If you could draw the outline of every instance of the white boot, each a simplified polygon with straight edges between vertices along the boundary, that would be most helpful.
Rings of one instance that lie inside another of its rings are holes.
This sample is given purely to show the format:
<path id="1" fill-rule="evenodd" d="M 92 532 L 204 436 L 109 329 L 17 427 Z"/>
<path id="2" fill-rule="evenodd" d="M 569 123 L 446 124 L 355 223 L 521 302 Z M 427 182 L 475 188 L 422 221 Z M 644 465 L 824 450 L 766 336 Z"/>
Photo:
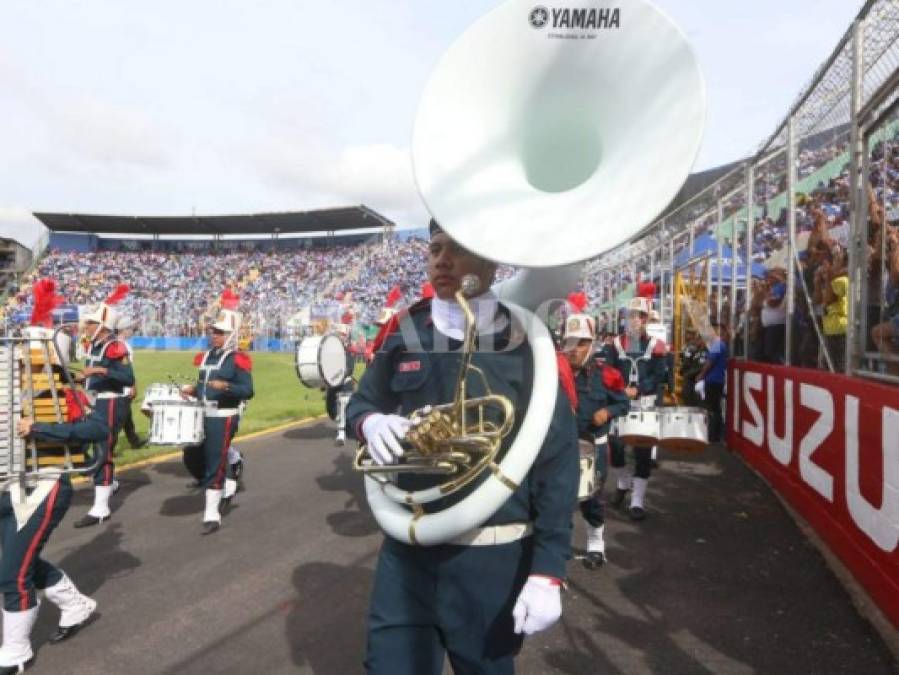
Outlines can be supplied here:
<path id="1" fill-rule="evenodd" d="M 645 518 L 644 499 L 649 479 L 634 477 L 633 482 L 633 491 L 631 497 L 630 509 L 629 513 L 632 520 L 642 520 Z"/>
<path id="2" fill-rule="evenodd" d="M 595 570 L 603 566 L 606 560 L 605 555 L 605 549 L 603 533 L 604 531 L 604 524 L 597 527 L 586 524 L 587 538 L 587 552 L 583 560 L 584 567 L 590 570 Z"/>
<path id="3" fill-rule="evenodd" d="M 340 446 L 345 445 L 346 435 L 345 437 L 345 432 L 341 427 L 337 432 L 335 443 Z"/>
<path id="4" fill-rule="evenodd" d="M 60 609 L 61 613 L 59 624 L 59 628 L 69 628 L 83 623 L 93 614 L 97 606 L 96 601 L 80 593 L 75 585 L 64 573 L 62 579 L 52 586 L 45 588 L 45 597 Z"/>
<path id="5" fill-rule="evenodd" d="M 28 610 L 19 612 L 9 612 L 3 609 L 3 642 L 0 648 L 0 667 L 9 668 L 18 668 L 18 672 L 24 672 L 25 664 L 32 660 L 34 655 L 31 647 L 30 634 L 37 617 L 39 605 Z"/>
<path id="6" fill-rule="evenodd" d="M 604 553 L 605 551 L 604 536 L 604 524 L 597 527 L 586 524 L 587 538 L 587 552 L 595 552 Z"/>
<path id="7" fill-rule="evenodd" d="M 109 500 L 113 490 L 113 485 L 108 486 L 95 486 L 94 504 L 88 513 L 88 515 L 104 520 L 110 516 L 111 512 L 109 506 Z"/>
<path id="8" fill-rule="evenodd" d="M 236 480 L 229 478 L 225 478 L 223 497 L 226 499 L 231 499 L 236 493 L 238 484 Z"/>
<path id="9" fill-rule="evenodd" d="M 223 496 L 223 490 L 206 489 L 205 494 L 206 501 L 203 522 L 203 534 L 211 534 L 219 529 L 221 521 L 221 515 L 219 509 Z"/>

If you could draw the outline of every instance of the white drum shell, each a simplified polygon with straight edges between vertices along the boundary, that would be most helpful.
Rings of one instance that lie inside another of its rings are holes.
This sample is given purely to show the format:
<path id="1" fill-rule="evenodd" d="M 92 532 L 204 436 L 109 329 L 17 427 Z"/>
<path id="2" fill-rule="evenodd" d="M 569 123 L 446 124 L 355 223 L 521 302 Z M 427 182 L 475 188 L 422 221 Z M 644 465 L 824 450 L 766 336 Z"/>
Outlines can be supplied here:
<path id="1" fill-rule="evenodd" d="M 614 424 L 618 438 L 626 444 L 644 447 L 657 444 L 660 430 L 660 410 L 653 408 L 634 408 L 627 415 L 615 419 Z"/>
<path id="2" fill-rule="evenodd" d="M 295 363 L 297 375 L 302 383 L 309 388 L 327 388 L 339 386 L 343 383 L 346 376 L 346 351 L 342 341 L 335 335 L 305 337 L 297 346 Z"/>
<path id="3" fill-rule="evenodd" d="M 165 402 L 179 402 L 183 400 L 178 385 L 165 383 L 153 383 L 147 387 L 141 406 L 141 410 L 146 412 L 150 411 L 155 404 Z"/>
<path id="4" fill-rule="evenodd" d="M 667 450 L 680 451 L 702 451 L 708 444 L 707 411 L 701 408 L 691 407 L 675 407 L 664 409 L 661 414 L 659 445 Z"/>
<path id="5" fill-rule="evenodd" d="M 180 446 L 201 444 L 204 439 L 204 409 L 202 403 L 195 401 L 185 401 L 173 402 L 169 401 L 153 404 L 149 442 L 154 445 L 171 445 Z"/>

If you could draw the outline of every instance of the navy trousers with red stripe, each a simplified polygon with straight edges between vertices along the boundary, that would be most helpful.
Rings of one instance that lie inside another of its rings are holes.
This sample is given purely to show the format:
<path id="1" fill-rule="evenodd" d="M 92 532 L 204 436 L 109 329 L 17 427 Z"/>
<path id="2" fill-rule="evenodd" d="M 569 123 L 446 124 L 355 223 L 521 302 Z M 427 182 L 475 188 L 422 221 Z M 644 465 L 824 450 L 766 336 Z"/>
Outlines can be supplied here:
<path id="1" fill-rule="evenodd" d="M 49 494 L 31 516 L 22 529 L 18 529 L 9 491 L 0 494 L 0 546 L 2 553 L 0 560 L 0 585 L 4 598 L 4 610 L 14 612 L 24 611 L 36 606 L 36 590 L 53 586 L 61 580 L 63 572 L 40 557 L 41 551 L 55 527 L 60 523 L 68 509 L 72 498 L 72 488 L 68 475 L 59 478 Z"/>
<path id="2" fill-rule="evenodd" d="M 94 443 L 94 451 L 100 460 L 93 474 L 93 481 L 95 486 L 107 486 L 112 485 L 114 477 L 114 453 L 118 437 L 127 414 L 132 399 L 126 397 L 105 399 L 97 399 L 95 409 L 103 418 L 104 423 L 109 427 L 109 434 L 105 439 Z"/>
<path id="3" fill-rule="evenodd" d="M 203 452 L 205 460 L 205 472 L 200 486 L 210 489 L 222 489 L 229 469 L 227 458 L 227 450 L 236 432 L 239 420 L 239 414 L 228 417 L 206 417 L 204 421 L 205 438 L 203 444 Z"/>

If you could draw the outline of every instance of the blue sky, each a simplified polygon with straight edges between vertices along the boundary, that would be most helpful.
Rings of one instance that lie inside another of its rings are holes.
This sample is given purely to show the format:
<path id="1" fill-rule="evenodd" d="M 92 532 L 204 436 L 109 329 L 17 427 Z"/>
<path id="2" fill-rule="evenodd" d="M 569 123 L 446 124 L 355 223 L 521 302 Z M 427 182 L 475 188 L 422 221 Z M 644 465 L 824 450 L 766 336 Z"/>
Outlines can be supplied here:
<path id="1" fill-rule="evenodd" d="M 151 2 L 104 0 L 7 1 L 0 7 L 0 234 L 32 243 L 38 231 L 29 213 L 36 210 L 154 215 L 237 213 L 315 208 L 364 202 L 405 226 L 421 225 L 425 217 L 412 182 L 408 148 L 418 97 L 435 62 L 458 34 L 497 3 L 493 0 L 357 0 L 309 1 L 155 0 Z M 709 168 L 749 154 L 770 134 L 820 63 L 827 58 L 862 4 L 861 0 L 655 0 L 690 36 L 707 80 L 710 114 L 697 169 Z"/>

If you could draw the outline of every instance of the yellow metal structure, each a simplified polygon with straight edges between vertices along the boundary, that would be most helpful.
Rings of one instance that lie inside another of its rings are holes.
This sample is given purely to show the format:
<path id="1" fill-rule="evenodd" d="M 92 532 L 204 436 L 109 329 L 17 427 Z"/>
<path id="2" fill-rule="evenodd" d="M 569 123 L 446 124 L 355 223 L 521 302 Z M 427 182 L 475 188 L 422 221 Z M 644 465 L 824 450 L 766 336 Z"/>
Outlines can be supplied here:
<path id="1" fill-rule="evenodd" d="M 675 359 L 675 396 L 679 404 L 683 404 L 681 394 L 683 383 L 681 372 L 681 355 L 686 345 L 686 336 L 688 331 L 696 331 L 703 335 L 708 334 L 709 324 L 708 290 L 710 282 L 710 271 L 709 260 L 706 258 L 698 275 L 694 264 L 675 273 L 674 300 L 673 348 Z"/>

